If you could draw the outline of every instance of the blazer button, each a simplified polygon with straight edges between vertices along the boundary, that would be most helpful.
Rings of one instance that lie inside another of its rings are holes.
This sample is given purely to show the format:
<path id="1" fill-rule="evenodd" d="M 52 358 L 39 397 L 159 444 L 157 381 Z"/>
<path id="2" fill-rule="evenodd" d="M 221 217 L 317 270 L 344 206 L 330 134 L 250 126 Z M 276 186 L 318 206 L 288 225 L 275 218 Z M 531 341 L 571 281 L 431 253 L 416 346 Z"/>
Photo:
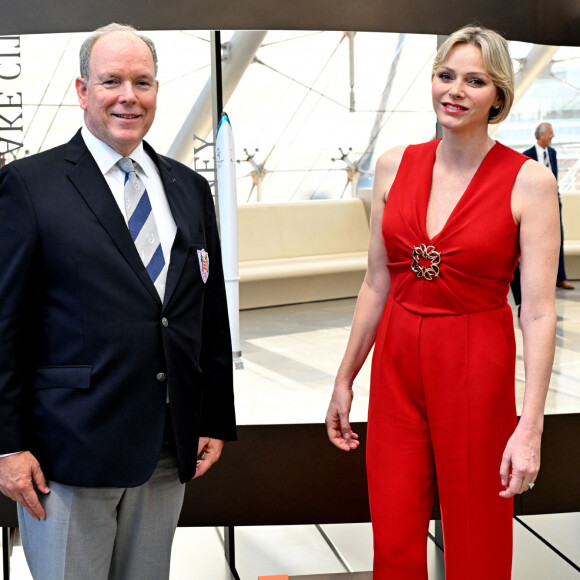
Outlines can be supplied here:
<path id="1" fill-rule="evenodd" d="M 169 323 L 167 318 L 165 317 L 163 317 L 161 321 L 163 327 L 168 327 Z"/>
<path id="2" fill-rule="evenodd" d="M 159 372 L 156 376 L 156 380 L 160 382 L 162 382 L 166 380 L 166 374 L 162 372 Z"/>

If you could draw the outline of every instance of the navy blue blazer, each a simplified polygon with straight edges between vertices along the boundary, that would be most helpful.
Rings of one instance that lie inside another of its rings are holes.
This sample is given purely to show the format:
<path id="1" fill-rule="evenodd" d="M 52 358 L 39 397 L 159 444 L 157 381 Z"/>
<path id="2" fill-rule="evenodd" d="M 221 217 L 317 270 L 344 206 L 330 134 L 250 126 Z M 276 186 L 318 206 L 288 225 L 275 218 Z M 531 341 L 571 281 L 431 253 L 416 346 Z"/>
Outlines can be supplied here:
<path id="1" fill-rule="evenodd" d="M 38 458 L 47 478 L 67 485 L 131 487 L 145 483 L 155 468 L 163 438 L 167 387 L 177 448 L 180 479 L 185 482 L 194 476 L 199 435 L 228 440 L 236 438 L 230 337 L 221 258 L 213 200 L 206 180 L 184 165 L 156 154 L 148 144 L 144 146 L 158 167 L 177 231 L 169 262 L 165 296 L 163 305 L 140 259 L 118 205 L 79 131 L 69 143 L 42 153 L 10 163 L 0 171 L 0 265 L 0 454 L 27 449 Z M 209 276 L 204 284 L 197 250 L 205 250 L 209 256 Z"/>
<path id="2" fill-rule="evenodd" d="M 552 171 L 557 181 L 558 177 L 558 170 L 557 157 L 556 150 L 548 145 L 547 149 Z M 532 147 L 524 151 L 523 154 L 537 161 L 543 162 L 543 160 L 537 160 L 536 146 L 532 146 Z"/>

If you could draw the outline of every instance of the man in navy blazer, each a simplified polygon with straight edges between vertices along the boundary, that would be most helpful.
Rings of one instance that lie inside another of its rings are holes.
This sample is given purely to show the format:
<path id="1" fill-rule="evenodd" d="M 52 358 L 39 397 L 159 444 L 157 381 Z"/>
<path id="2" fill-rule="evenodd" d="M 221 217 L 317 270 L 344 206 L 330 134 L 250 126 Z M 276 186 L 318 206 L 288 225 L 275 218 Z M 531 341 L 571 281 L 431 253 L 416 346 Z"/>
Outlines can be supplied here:
<path id="1" fill-rule="evenodd" d="M 84 112 L 84 127 L 65 145 L 9 164 L 0 171 L 0 304 L 0 491 L 18 502 L 20 527 L 27 559 L 34 579 L 157 580 L 168 577 L 171 545 L 183 499 L 184 482 L 201 475 L 219 458 L 224 441 L 236 438 L 230 338 L 221 257 L 213 202 L 207 181 L 186 166 L 157 154 L 143 139 L 154 120 L 158 87 L 156 53 L 152 42 L 127 26 L 111 25 L 93 33 L 81 47 L 81 76 L 75 81 L 80 105 Z M 163 257 L 162 282 L 153 280 L 127 227 L 125 171 L 116 163 L 122 158 L 132 158 L 139 183 L 144 184 Z"/>
<path id="2" fill-rule="evenodd" d="M 550 168 L 557 180 L 558 178 L 558 173 L 557 154 L 555 149 L 550 146 L 554 135 L 553 129 L 551 123 L 543 122 L 536 127 L 534 135 L 538 143 L 522 153 L 533 159 L 542 163 Z M 562 213 L 562 206 L 559 191 L 558 194 L 560 213 L 561 245 L 560 247 L 557 281 L 557 286 L 566 289 L 572 290 L 574 287 L 567 279 L 564 260 L 564 236 L 561 213 Z"/>

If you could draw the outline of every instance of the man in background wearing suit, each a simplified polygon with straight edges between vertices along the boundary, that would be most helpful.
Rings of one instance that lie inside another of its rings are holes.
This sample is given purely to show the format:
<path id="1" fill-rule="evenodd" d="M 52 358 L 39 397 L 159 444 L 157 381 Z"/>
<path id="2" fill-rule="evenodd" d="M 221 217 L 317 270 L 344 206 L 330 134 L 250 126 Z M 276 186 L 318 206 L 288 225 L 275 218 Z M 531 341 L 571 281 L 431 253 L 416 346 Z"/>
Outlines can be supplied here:
<path id="1" fill-rule="evenodd" d="M 80 48 L 81 76 L 75 81 L 79 102 L 84 112 L 84 125 L 68 144 L 6 165 L 0 172 L 0 337 L 0 491 L 18 502 L 19 520 L 26 557 L 34 579 L 157 580 L 168 578 L 171 546 L 183 499 L 184 482 L 204 474 L 219 457 L 225 440 L 236 439 L 231 350 L 220 250 L 212 197 L 207 182 L 188 167 L 159 155 L 143 139 L 154 120 L 158 88 L 156 52 L 152 42 L 128 26 L 110 25 L 93 33 Z"/>
<path id="2" fill-rule="evenodd" d="M 558 171 L 556 150 L 550 146 L 554 135 L 553 129 L 551 124 L 546 122 L 542 122 L 536 128 L 534 133 L 537 143 L 532 147 L 523 152 L 523 154 L 533 159 L 542 163 L 551 169 L 557 180 L 558 178 Z M 566 289 L 571 290 L 575 288 L 567 279 L 564 260 L 564 235 L 562 223 L 562 206 L 559 191 L 558 196 L 560 211 L 561 244 L 560 248 L 558 274 L 557 277 L 557 286 Z"/>

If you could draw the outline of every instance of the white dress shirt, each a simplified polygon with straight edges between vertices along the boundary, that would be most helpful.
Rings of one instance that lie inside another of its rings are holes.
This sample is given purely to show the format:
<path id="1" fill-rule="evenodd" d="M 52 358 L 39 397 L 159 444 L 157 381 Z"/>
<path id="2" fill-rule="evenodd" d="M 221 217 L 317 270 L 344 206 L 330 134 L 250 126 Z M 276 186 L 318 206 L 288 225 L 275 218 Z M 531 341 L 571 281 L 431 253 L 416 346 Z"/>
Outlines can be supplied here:
<path id="1" fill-rule="evenodd" d="M 136 166 L 136 172 L 144 183 L 149 197 L 165 260 L 164 269 L 168 268 L 171 250 L 175 237 L 177 228 L 170 210 L 161 179 L 158 168 L 145 151 L 141 142 L 138 146 L 129 156 L 134 162 Z M 126 222 L 128 222 L 124 207 L 124 192 L 125 172 L 116 164 L 123 156 L 91 133 L 86 126 L 82 126 L 82 136 L 86 145 L 95 160 L 107 182 Z"/>
<path id="2" fill-rule="evenodd" d="M 550 156 L 548 150 L 543 148 L 537 144 L 535 146 L 536 150 L 537 160 L 548 167 L 551 168 Z M 544 161 L 544 152 L 546 152 L 547 158 L 547 165 Z"/>

